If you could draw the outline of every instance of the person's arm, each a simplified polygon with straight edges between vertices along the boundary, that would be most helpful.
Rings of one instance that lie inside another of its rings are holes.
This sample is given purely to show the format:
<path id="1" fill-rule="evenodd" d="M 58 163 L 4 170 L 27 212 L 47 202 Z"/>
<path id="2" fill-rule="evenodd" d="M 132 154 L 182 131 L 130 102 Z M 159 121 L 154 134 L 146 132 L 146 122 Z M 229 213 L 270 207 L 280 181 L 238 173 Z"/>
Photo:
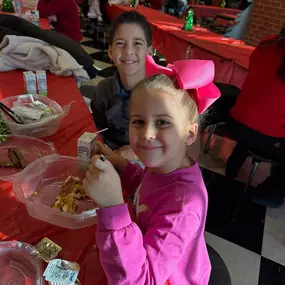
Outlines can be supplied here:
<path id="1" fill-rule="evenodd" d="M 98 103 L 96 103 L 92 101 L 91 104 L 91 108 L 94 121 L 98 130 L 101 130 L 107 128 L 108 126 L 105 114 L 104 107 L 104 106 Z M 104 137 L 104 133 L 102 133 L 101 136 Z M 95 96 L 96 98 L 96 94 L 95 92 Z"/>
<path id="2" fill-rule="evenodd" d="M 94 90 L 94 93 L 91 99 L 91 108 L 94 121 L 96 126 L 98 130 L 102 130 L 103 129 L 108 128 L 108 125 L 106 117 L 106 109 L 107 99 L 106 97 L 110 95 L 105 92 L 105 85 L 106 85 L 102 80 L 100 85 L 100 82 Z M 106 140 L 104 132 L 103 131 L 100 135 L 106 144 Z"/>
<path id="3" fill-rule="evenodd" d="M 59 0 L 61 1 L 55 0 L 51 0 L 48 2 L 45 0 L 39 0 L 37 9 L 39 10 L 40 16 L 41 17 L 48 17 L 50 16 L 59 14 L 63 9 L 66 9 L 65 5 L 68 5 L 64 2 L 66 1 Z"/>
<path id="4" fill-rule="evenodd" d="M 99 249 L 100 255 L 100 259 L 108 279 L 108 284 L 125 285 L 144 285 L 165 284 L 180 261 L 190 243 L 194 243 L 201 221 L 199 215 L 194 211 L 183 209 L 182 211 L 183 200 L 173 199 L 174 195 L 168 194 L 161 199 L 160 208 L 150 220 L 148 229 L 144 236 L 138 226 L 132 222 L 126 204 L 122 204 L 117 206 L 98 210 L 98 220 L 96 236 L 96 243 Z"/>

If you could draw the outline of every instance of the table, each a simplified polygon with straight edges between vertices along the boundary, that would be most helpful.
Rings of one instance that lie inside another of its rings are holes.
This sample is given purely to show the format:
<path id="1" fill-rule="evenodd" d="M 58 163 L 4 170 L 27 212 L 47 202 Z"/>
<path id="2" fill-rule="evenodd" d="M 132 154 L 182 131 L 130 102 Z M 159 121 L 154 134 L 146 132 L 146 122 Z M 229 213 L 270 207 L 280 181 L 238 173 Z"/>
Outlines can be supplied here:
<path id="1" fill-rule="evenodd" d="M 181 28 L 184 24 L 182 20 L 152 9 L 142 6 L 135 8 L 124 6 L 112 5 L 106 4 L 105 11 L 111 20 L 123 12 L 134 9 L 146 17 L 152 28 L 153 32 L 153 45 L 161 54 L 165 55 L 168 61 L 171 62 L 184 59 L 186 54 L 186 58 L 213 60 L 215 64 L 216 73 L 215 78 L 216 82 L 231 84 L 241 88 L 246 77 L 249 64 L 249 59 L 254 47 L 245 45 L 243 41 L 227 38 L 209 31 L 205 28 L 195 27 L 193 32 L 183 31 Z M 175 53 L 173 50 L 175 46 Z"/>
<path id="2" fill-rule="evenodd" d="M 63 249 L 59 256 L 67 260 L 73 261 L 77 261 L 81 267 L 80 279 L 83 285 L 97 285 L 106 284 L 104 274 L 99 261 L 97 250 L 94 248 L 95 244 L 95 232 L 96 226 L 86 228 L 78 230 L 69 230 L 54 226 L 35 219 L 29 216 L 24 205 L 16 200 L 12 192 L 12 184 L 4 181 L 0 181 L 0 241 L 7 241 L 16 240 L 28 243 L 34 245 L 46 236 L 60 245 Z M 63 119 L 61 126 L 57 133 L 50 137 L 43 140 L 53 142 L 58 152 L 63 155 L 77 156 L 77 140 L 84 131 L 95 132 L 96 128 L 92 116 L 89 112 L 73 77 L 64 78 L 49 74 L 47 76 L 49 97 L 55 100 L 62 106 L 66 105 L 73 101 L 69 115 Z M 24 94 L 24 84 L 21 70 L 4 73 L 0 73 L 0 90 L 4 97 L 21 94 Z"/>
<path id="3" fill-rule="evenodd" d="M 235 15 L 242 12 L 242 10 L 235 9 L 229 8 L 222 8 L 217 6 L 203 5 L 194 4 L 190 4 L 189 7 L 191 7 L 193 9 L 194 13 L 195 16 L 199 18 L 201 17 L 210 18 L 214 18 L 219 14 L 224 14 Z"/>
<path id="4" fill-rule="evenodd" d="M 222 26 L 227 27 L 235 25 L 236 24 L 235 20 L 239 17 L 237 15 L 229 14 L 217 14 L 215 18 L 216 22 L 216 24 Z"/>

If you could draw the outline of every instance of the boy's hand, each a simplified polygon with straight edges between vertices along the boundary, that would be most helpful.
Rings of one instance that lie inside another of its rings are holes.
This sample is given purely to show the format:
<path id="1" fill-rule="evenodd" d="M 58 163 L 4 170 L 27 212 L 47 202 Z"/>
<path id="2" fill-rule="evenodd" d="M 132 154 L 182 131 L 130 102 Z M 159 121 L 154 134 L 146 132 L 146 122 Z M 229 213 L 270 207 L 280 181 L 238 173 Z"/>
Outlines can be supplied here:
<path id="1" fill-rule="evenodd" d="M 86 192 L 89 197 L 97 204 L 102 208 L 115 206 L 124 203 L 121 185 L 120 178 L 118 174 L 112 165 L 108 160 L 102 161 L 98 156 L 94 156 L 87 172 L 86 177 L 83 181 L 83 185 Z"/>
<path id="2" fill-rule="evenodd" d="M 129 161 L 138 160 L 138 158 L 132 149 L 130 145 L 126 145 L 124 146 L 118 150 L 116 151 L 115 152 L 123 158 L 129 160 Z"/>
<path id="3" fill-rule="evenodd" d="M 107 160 L 109 160 L 116 169 L 121 172 L 124 171 L 128 164 L 128 161 L 115 152 L 111 150 L 108 146 L 100 142 L 98 142 L 97 145 L 97 154 L 103 154 Z"/>

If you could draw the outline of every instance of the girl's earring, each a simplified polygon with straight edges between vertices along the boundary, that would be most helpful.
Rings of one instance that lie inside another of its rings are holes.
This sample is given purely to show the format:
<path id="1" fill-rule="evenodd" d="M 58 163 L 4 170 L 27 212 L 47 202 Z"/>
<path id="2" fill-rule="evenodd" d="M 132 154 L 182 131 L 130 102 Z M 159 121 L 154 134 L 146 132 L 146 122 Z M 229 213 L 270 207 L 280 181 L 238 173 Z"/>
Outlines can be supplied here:
<path id="1" fill-rule="evenodd" d="M 148 49 L 148 54 L 151 56 L 155 55 L 154 54 L 154 50 L 153 46 L 150 46 Z"/>

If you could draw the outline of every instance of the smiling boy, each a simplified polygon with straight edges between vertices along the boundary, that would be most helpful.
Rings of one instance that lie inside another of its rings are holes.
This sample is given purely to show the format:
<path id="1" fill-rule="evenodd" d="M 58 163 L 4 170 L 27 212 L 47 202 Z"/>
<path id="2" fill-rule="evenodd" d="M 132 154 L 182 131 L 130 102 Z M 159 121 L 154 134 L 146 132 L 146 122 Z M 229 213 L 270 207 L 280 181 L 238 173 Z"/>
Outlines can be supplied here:
<path id="1" fill-rule="evenodd" d="M 127 11 L 119 16 L 112 23 L 110 30 L 110 40 L 108 54 L 110 58 L 118 69 L 114 76 L 107 78 L 99 83 L 92 99 L 91 106 L 94 120 L 98 129 L 109 128 L 102 135 L 104 142 L 114 150 L 118 149 L 129 144 L 129 106 L 131 91 L 135 85 L 145 77 L 145 59 L 152 42 L 152 32 L 150 27 L 144 16 L 135 11 Z"/>

